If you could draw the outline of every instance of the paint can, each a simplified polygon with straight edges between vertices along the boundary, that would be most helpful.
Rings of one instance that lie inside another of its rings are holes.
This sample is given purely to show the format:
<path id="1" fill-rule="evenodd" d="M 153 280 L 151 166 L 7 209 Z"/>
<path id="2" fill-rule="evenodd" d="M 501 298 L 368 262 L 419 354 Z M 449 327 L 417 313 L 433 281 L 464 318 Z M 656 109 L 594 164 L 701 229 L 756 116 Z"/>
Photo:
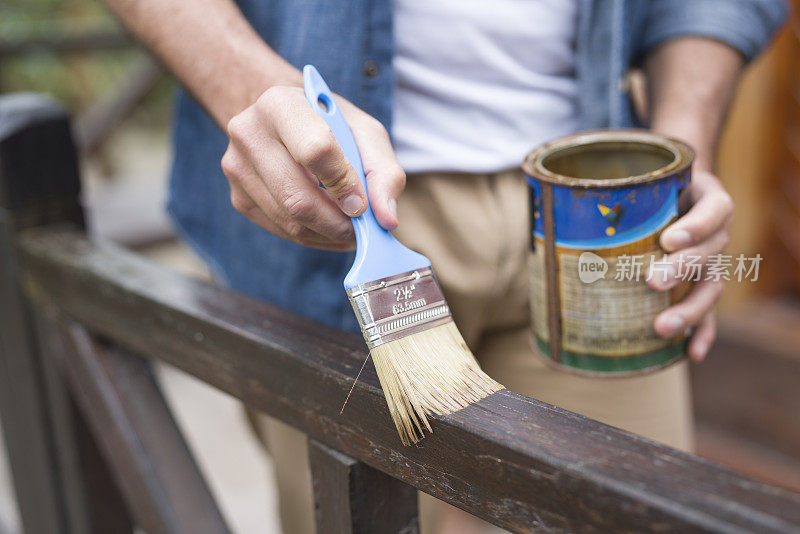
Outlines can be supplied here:
<path id="1" fill-rule="evenodd" d="M 552 141 L 532 151 L 523 163 L 531 197 L 531 250 L 530 259 L 532 330 L 535 347 L 547 360 L 563 369 L 593 376 L 627 376 L 651 372 L 679 361 L 685 353 L 686 335 L 664 340 L 655 334 L 653 319 L 671 304 L 681 299 L 689 288 L 685 282 L 670 290 L 659 293 L 646 284 L 647 276 L 664 276 L 667 263 L 658 264 L 665 254 L 658 245 L 661 231 L 678 217 L 678 193 L 689 183 L 694 152 L 684 143 L 644 130 L 601 130 L 581 133 Z"/>

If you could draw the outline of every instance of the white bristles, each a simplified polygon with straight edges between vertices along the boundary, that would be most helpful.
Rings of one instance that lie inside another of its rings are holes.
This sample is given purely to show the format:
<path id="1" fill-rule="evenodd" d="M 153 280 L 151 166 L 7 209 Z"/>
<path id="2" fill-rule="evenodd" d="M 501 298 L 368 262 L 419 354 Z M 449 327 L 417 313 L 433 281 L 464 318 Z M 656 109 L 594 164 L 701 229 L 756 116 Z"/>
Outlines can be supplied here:
<path id="1" fill-rule="evenodd" d="M 463 408 L 499 390 L 503 387 L 483 372 L 463 339 L 454 322 L 449 322 L 372 348 L 371 353 L 391 414 L 404 445 L 418 442 L 423 436 L 423 429 L 433 432 L 426 416 L 432 414 L 446 414 Z"/>

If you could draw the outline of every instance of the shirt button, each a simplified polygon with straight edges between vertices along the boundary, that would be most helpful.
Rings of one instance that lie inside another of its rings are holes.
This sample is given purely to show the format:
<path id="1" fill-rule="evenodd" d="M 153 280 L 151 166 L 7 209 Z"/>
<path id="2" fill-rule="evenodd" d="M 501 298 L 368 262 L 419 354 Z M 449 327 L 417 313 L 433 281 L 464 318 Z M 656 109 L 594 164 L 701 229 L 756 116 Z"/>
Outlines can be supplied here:
<path id="1" fill-rule="evenodd" d="M 372 60 L 368 60 L 364 62 L 363 69 L 365 75 L 369 78 L 375 78 L 379 73 L 379 69 L 378 64 Z"/>

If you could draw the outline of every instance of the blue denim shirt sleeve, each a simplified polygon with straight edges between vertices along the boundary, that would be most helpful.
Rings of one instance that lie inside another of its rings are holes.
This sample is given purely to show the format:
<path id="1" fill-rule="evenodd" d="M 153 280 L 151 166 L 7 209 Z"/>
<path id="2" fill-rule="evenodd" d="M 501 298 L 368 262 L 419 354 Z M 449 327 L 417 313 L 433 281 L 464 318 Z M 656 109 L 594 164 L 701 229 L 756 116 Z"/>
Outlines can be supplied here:
<path id="1" fill-rule="evenodd" d="M 756 56 L 769 42 L 772 36 L 787 17 L 788 7 L 786 0 L 651 0 L 644 32 L 641 52 L 645 54 L 651 49 L 672 38 L 691 35 L 711 38 L 725 43 L 740 51 L 749 60 Z"/>

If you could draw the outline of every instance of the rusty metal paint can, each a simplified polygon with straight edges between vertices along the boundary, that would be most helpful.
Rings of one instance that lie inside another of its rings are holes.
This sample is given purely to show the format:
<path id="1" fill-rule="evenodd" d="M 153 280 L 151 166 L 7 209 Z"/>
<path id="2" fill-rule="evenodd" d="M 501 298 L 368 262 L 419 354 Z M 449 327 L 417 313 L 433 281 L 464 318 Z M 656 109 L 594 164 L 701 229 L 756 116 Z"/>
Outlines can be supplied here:
<path id="1" fill-rule="evenodd" d="M 546 359 L 564 369 L 594 376 L 624 376 L 647 373 L 679 361 L 685 353 L 686 335 L 664 340 L 655 334 L 652 320 L 662 311 L 682 298 L 689 286 L 685 282 L 666 292 L 653 291 L 646 283 L 651 262 L 660 260 L 664 253 L 657 244 L 661 231 L 678 217 L 678 193 L 689 183 L 694 152 L 684 143 L 644 130 L 603 130 L 576 134 L 547 143 L 529 154 L 523 164 L 531 197 L 531 251 L 530 258 L 532 329 L 535 346 Z"/>

